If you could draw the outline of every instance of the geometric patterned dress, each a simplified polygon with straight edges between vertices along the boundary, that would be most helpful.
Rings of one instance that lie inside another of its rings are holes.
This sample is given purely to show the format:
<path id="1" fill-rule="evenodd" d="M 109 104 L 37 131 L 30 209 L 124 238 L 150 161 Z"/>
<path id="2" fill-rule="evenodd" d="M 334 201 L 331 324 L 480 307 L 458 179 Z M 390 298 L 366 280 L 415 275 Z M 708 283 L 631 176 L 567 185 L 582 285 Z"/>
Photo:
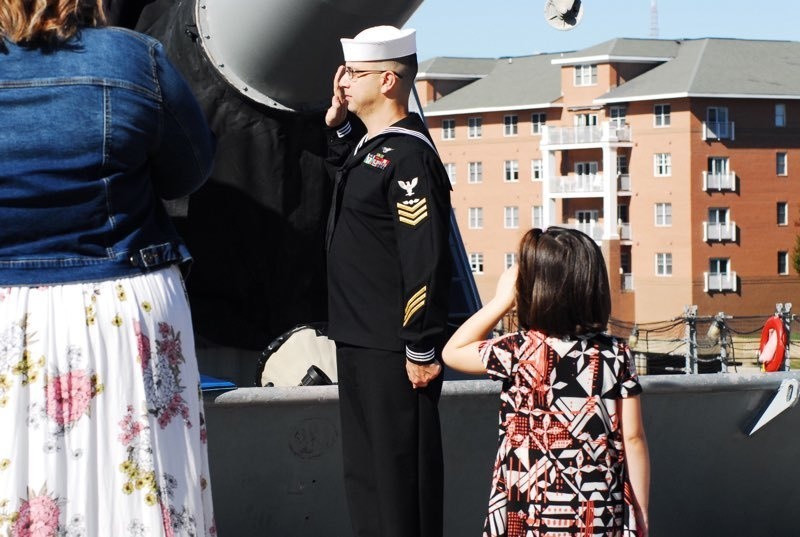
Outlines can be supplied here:
<path id="1" fill-rule="evenodd" d="M 606 335 L 566 340 L 548 337 L 537 331 L 511 333 L 483 343 L 479 352 L 490 377 L 503 382 L 499 420 L 499 445 L 495 463 L 484 537 L 633 536 L 637 534 L 630 486 L 626 477 L 625 459 L 617 409 L 618 399 L 642 393 L 630 352 L 625 343 Z"/>
<path id="2" fill-rule="evenodd" d="M 0 536 L 20 537 L 209 537 L 216 536 L 209 479 L 206 434 L 190 314 L 179 270 L 175 267 L 117 280 L 32 287 L 0 287 Z"/>

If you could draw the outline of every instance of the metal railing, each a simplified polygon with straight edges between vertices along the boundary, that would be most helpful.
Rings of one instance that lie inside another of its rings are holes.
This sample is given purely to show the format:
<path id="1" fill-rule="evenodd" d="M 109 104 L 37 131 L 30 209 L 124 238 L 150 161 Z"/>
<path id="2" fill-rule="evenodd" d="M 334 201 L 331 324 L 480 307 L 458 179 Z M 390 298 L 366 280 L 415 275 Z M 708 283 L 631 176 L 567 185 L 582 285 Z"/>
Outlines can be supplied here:
<path id="1" fill-rule="evenodd" d="M 714 173 L 707 171 L 703 171 L 703 191 L 715 190 L 720 191 L 736 191 L 736 176 L 735 172 L 721 173 Z"/>
<path id="2" fill-rule="evenodd" d="M 702 140 L 717 140 L 726 139 L 735 140 L 735 122 L 703 122 L 702 127 Z"/>
<path id="3" fill-rule="evenodd" d="M 585 174 L 581 175 L 573 174 L 574 175 L 558 176 L 550 178 L 549 185 L 551 193 L 556 194 L 591 193 L 601 193 L 604 191 L 602 174 Z"/>
<path id="4" fill-rule="evenodd" d="M 704 272 L 704 292 L 716 291 L 720 292 L 725 291 L 731 291 L 736 292 L 738 289 L 738 281 L 736 271 L 729 271 L 731 272 L 719 273 Z"/>
<path id="5" fill-rule="evenodd" d="M 729 222 L 719 223 L 703 222 L 703 239 L 705 242 L 714 241 L 730 241 L 735 242 L 737 239 L 737 229 L 736 224 L 733 220 Z"/>
<path id="6" fill-rule="evenodd" d="M 543 126 L 542 131 L 541 146 L 552 145 L 593 144 L 598 144 L 604 142 L 627 142 L 631 141 L 631 128 L 628 126 L 619 127 L 612 125 L 608 122 L 605 122 L 600 126 L 558 127 L 550 126 Z"/>
<path id="7" fill-rule="evenodd" d="M 600 223 L 593 222 L 591 223 L 586 223 L 570 224 L 563 223 L 561 224 L 556 224 L 561 227 L 572 229 L 576 229 L 583 232 L 596 241 L 602 240 L 603 236 L 603 225 Z"/>
<path id="8" fill-rule="evenodd" d="M 617 190 L 624 192 L 631 192 L 631 179 L 629 174 L 620 174 L 617 178 Z"/>
<path id="9" fill-rule="evenodd" d="M 621 273 L 621 289 L 624 291 L 630 291 L 634 290 L 634 282 L 632 273 Z"/>

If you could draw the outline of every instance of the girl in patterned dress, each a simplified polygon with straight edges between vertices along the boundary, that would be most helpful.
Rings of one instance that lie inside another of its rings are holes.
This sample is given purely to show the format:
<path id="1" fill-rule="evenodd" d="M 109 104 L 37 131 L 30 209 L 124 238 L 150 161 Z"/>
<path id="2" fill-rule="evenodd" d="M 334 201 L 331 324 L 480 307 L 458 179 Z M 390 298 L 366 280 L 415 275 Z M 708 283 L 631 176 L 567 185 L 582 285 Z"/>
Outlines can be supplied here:
<path id="1" fill-rule="evenodd" d="M 603 333 L 607 326 L 611 305 L 607 272 L 600 248 L 590 237 L 576 230 L 552 227 L 544 231 L 532 229 L 523 237 L 519 250 L 519 263 L 505 271 L 498 283 L 495 297 L 457 330 L 444 348 L 443 357 L 448 366 L 473 374 L 485 373 L 503 383 L 499 419 L 499 444 L 493 475 L 488 512 L 483 531 L 484 537 L 594 536 L 627 537 L 648 535 L 649 456 L 639 402 L 641 389 L 627 344 Z M 484 342 L 485 336 L 515 304 L 520 330 Z"/>
<path id="2" fill-rule="evenodd" d="M 191 259 L 160 201 L 185 197 L 200 187 L 210 174 L 214 147 L 212 134 L 187 85 L 156 40 L 131 31 L 104 27 L 103 0 L 3 0 L 0 4 L 0 436 L 0 535 L 14 537 L 207 537 L 216 535 L 209 481 L 205 428 L 190 313 L 179 268 Z"/>

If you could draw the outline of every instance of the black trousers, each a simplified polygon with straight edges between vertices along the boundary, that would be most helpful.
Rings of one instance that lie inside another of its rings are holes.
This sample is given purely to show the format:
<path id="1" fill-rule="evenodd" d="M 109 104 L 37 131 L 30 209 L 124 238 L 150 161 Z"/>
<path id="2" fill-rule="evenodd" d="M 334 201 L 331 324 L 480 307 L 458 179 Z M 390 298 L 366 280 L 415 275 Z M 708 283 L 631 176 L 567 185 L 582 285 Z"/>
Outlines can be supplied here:
<path id="1" fill-rule="evenodd" d="M 345 490 L 355 537 L 442 537 L 443 505 L 443 459 L 438 405 L 442 384 L 442 374 L 425 389 L 413 389 L 405 369 L 404 353 L 337 345 L 337 360 Z"/>

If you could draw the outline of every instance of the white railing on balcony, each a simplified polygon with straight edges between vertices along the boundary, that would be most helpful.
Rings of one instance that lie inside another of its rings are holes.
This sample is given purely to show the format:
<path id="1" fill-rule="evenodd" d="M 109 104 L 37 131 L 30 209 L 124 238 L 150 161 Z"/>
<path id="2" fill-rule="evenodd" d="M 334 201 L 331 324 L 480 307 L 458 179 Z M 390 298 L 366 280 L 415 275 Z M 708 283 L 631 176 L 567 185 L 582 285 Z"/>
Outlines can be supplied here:
<path id="1" fill-rule="evenodd" d="M 705 140 L 717 140 L 726 139 L 735 140 L 735 122 L 703 122 L 702 139 Z"/>
<path id="2" fill-rule="evenodd" d="M 623 223 L 618 223 L 618 228 L 621 241 L 622 240 L 631 240 L 631 224 L 622 222 Z"/>
<path id="3" fill-rule="evenodd" d="M 736 176 L 735 172 L 721 173 L 714 173 L 706 171 L 703 171 L 703 191 L 715 190 L 718 191 L 736 191 Z"/>
<path id="4" fill-rule="evenodd" d="M 583 232 L 596 241 L 601 241 L 603 236 L 603 225 L 600 223 L 593 222 L 591 223 L 565 224 L 556 224 L 557 226 L 572 229 L 576 229 Z"/>
<path id="5" fill-rule="evenodd" d="M 625 291 L 630 291 L 634 289 L 633 277 L 633 273 L 621 273 L 621 289 Z"/>
<path id="6" fill-rule="evenodd" d="M 542 127 L 542 136 L 541 145 L 594 144 L 604 142 L 627 142 L 631 141 L 631 130 L 629 126 L 618 127 L 605 121 L 601 126 L 560 127 L 548 126 Z"/>
<path id="7" fill-rule="evenodd" d="M 735 242 L 737 239 L 736 223 L 732 221 L 728 222 L 720 223 L 703 222 L 703 240 L 707 242 L 712 241 L 730 241 Z"/>
<path id="8" fill-rule="evenodd" d="M 735 271 L 723 273 L 714 273 L 704 272 L 704 292 L 717 291 L 731 291 L 736 292 L 738 287 L 738 282 L 737 275 Z"/>
<path id="9" fill-rule="evenodd" d="M 576 175 L 559 176 L 551 178 L 549 184 L 551 193 L 556 194 L 587 193 L 603 193 L 603 176 L 600 174 L 590 174 Z"/>
<path id="10" fill-rule="evenodd" d="M 630 175 L 626 174 L 619 174 L 617 180 L 617 187 L 618 191 L 629 192 L 631 191 L 631 182 Z"/>

